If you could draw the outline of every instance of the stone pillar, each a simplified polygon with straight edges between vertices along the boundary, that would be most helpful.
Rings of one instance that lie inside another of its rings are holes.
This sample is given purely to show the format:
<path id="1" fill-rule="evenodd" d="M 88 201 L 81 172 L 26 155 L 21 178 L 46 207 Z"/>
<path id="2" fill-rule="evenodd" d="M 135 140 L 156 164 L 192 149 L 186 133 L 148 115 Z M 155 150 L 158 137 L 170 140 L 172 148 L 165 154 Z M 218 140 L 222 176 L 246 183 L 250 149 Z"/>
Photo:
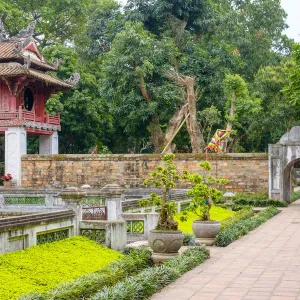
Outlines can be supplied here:
<path id="1" fill-rule="evenodd" d="M 54 130 L 53 134 L 49 135 L 41 135 L 39 139 L 39 153 L 42 154 L 58 154 L 58 132 Z"/>
<path id="2" fill-rule="evenodd" d="M 122 189 L 118 184 L 107 184 L 107 185 L 103 187 L 100 191 L 100 193 L 106 197 L 107 216 L 107 220 L 110 221 L 122 220 L 121 216 L 122 212 L 122 195 L 124 191 L 123 187 Z"/>
<path id="3" fill-rule="evenodd" d="M 12 182 L 16 183 L 19 187 L 21 184 L 21 156 L 27 154 L 27 135 L 26 131 L 24 127 L 9 127 L 7 131 L 5 131 L 5 173 L 10 173 L 13 178 Z"/>
<path id="4" fill-rule="evenodd" d="M 70 187 L 61 191 L 58 195 L 60 197 L 64 200 L 68 208 L 74 211 L 75 215 L 74 234 L 75 235 L 80 235 L 80 221 L 82 221 L 82 206 L 79 202 L 86 196 L 86 192 L 83 191 L 75 187 Z"/>

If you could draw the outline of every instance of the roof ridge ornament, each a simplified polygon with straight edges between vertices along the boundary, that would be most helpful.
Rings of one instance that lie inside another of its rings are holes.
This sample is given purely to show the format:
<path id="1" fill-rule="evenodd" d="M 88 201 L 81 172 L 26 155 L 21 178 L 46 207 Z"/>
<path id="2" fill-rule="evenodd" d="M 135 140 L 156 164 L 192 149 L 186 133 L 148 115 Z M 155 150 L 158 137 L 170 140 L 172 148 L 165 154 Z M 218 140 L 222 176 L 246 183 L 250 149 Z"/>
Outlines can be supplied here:
<path id="1" fill-rule="evenodd" d="M 23 44 L 20 40 L 19 42 L 15 43 L 13 50 L 14 55 L 18 56 L 22 56 L 23 54 Z"/>
<path id="2" fill-rule="evenodd" d="M 25 70 L 28 70 L 30 68 L 31 62 L 31 58 L 29 54 L 27 57 L 24 57 L 24 65 L 23 66 Z"/>
<path id="3" fill-rule="evenodd" d="M 6 40 L 7 38 L 7 33 L 4 27 L 4 25 L 2 21 L 0 19 L 0 41 Z"/>
<path id="4" fill-rule="evenodd" d="M 73 73 L 69 79 L 65 80 L 65 82 L 66 82 L 74 86 L 75 86 L 79 83 L 80 77 L 80 73 L 76 72 L 74 73 Z"/>
<path id="5" fill-rule="evenodd" d="M 17 35 L 16 34 L 15 38 L 21 38 L 32 37 L 34 34 L 37 22 L 35 21 L 33 21 L 29 23 L 27 29 L 21 29 Z"/>

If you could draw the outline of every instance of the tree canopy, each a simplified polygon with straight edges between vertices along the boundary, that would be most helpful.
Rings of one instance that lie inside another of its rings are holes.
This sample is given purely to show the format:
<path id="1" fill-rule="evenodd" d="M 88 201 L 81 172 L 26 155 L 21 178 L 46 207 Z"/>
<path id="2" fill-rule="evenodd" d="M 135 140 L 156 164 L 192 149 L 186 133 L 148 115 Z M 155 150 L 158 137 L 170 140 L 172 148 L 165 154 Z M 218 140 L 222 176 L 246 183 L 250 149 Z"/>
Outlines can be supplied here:
<path id="1" fill-rule="evenodd" d="M 37 20 L 37 40 L 47 59 L 61 58 L 63 62 L 57 74 L 62 78 L 67 78 L 75 71 L 81 72 L 81 80 L 78 87 L 66 93 L 53 96 L 46 106 L 50 113 L 62 112 L 62 131 L 60 135 L 60 151 L 66 153 L 88 153 L 96 144 L 102 152 L 122 153 L 159 152 L 163 150 L 182 152 L 201 152 L 216 129 L 232 128 L 233 132 L 226 151 L 266 151 L 267 144 L 276 142 L 281 135 L 298 122 L 298 108 L 300 85 L 300 46 L 295 46 L 293 60 L 291 56 L 292 41 L 283 34 L 286 27 L 286 12 L 281 8 L 279 0 L 129 0 L 123 9 L 116 0 L 3 0 L 0 4 L 0 17 L 7 31 L 13 35 L 33 20 Z"/>

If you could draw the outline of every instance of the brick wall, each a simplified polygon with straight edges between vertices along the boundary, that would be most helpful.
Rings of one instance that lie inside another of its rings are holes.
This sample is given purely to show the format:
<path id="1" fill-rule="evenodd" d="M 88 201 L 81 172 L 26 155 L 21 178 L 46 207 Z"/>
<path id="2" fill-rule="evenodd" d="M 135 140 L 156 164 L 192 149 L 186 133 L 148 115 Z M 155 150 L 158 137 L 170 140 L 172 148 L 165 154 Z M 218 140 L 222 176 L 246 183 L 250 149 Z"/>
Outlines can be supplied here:
<path id="1" fill-rule="evenodd" d="M 22 157 L 22 186 L 27 187 L 56 186 L 80 186 L 87 183 L 93 187 L 100 188 L 109 183 L 117 183 L 123 186 L 130 187 L 139 187 L 148 174 L 153 171 L 156 166 L 160 164 L 161 155 L 154 154 L 140 155 L 119 155 L 27 155 Z M 262 154 L 211 154 L 207 157 L 213 168 L 212 175 L 219 178 L 225 178 L 229 181 L 225 189 L 232 189 L 237 192 L 267 192 L 268 182 L 268 155 L 264 153 Z M 193 172 L 199 171 L 197 164 L 200 161 L 205 160 L 205 154 L 177 154 L 175 162 L 179 171 L 187 169 Z M 182 182 L 177 187 L 186 187 Z"/>

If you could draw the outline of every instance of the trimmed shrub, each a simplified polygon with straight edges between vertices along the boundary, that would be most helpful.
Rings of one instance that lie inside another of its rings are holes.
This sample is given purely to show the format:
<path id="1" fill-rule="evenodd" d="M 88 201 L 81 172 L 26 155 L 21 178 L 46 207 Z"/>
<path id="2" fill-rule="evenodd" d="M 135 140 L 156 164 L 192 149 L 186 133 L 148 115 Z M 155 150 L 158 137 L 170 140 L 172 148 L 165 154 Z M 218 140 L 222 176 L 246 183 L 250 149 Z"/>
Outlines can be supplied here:
<path id="1" fill-rule="evenodd" d="M 200 247 L 196 247 L 188 250 L 183 254 L 176 257 L 170 260 L 163 265 L 151 268 L 143 271 L 135 276 L 127 278 L 124 282 L 120 282 L 111 288 L 106 287 L 101 291 L 100 291 L 89 299 L 96 300 L 139 300 L 148 299 L 150 296 L 178 278 L 184 273 L 190 270 L 201 263 L 209 257 L 209 253 L 207 249 Z"/>
<path id="2" fill-rule="evenodd" d="M 7 253 L 0 256 L 0 282 L 5 283 L 0 290 L 0 299 L 15 299 L 22 294 L 34 291 L 39 292 L 43 292 L 55 287 L 60 283 L 72 280 L 81 275 L 92 273 L 123 257 L 123 255 L 110 249 L 101 246 L 85 237 L 73 237 L 59 241 L 31 247 L 24 250 Z"/>
<path id="3" fill-rule="evenodd" d="M 300 199 L 300 189 L 299 191 L 293 192 L 291 195 L 291 202 L 293 202 L 299 199 Z"/>
<path id="4" fill-rule="evenodd" d="M 224 247 L 228 245 L 242 236 L 246 234 L 250 231 L 254 229 L 275 215 L 279 213 L 278 209 L 274 207 L 268 207 L 268 208 L 247 219 L 242 220 L 232 225 L 225 228 L 216 236 L 215 241 L 215 246 Z"/>
<path id="5" fill-rule="evenodd" d="M 151 254 L 151 250 L 144 248 L 127 248 L 128 256 L 126 256 L 120 260 L 112 263 L 106 267 L 94 273 L 79 277 L 70 282 L 62 284 L 51 290 L 43 294 L 34 293 L 26 295 L 18 299 L 27 300 L 58 300 L 81 299 L 89 297 L 105 286 L 110 286 L 115 284 L 126 277 L 135 274 L 152 265 Z"/>
<path id="6" fill-rule="evenodd" d="M 237 212 L 233 215 L 221 221 L 221 230 L 222 230 L 240 221 L 241 220 L 247 219 L 253 216 L 254 214 L 252 207 L 244 207 L 243 209 Z"/>
<path id="7" fill-rule="evenodd" d="M 251 194 L 249 195 L 245 193 L 241 193 L 234 197 L 233 202 L 234 200 L 234 205 L 233 210 L 237 211 L 240 208 L 245 205 L 257 207 L 266 207 L 270 206 L 279 207 L 285 207 L 288 205 L 285 201 L 269 199 L 268 195 L 262 194 Z"/>

